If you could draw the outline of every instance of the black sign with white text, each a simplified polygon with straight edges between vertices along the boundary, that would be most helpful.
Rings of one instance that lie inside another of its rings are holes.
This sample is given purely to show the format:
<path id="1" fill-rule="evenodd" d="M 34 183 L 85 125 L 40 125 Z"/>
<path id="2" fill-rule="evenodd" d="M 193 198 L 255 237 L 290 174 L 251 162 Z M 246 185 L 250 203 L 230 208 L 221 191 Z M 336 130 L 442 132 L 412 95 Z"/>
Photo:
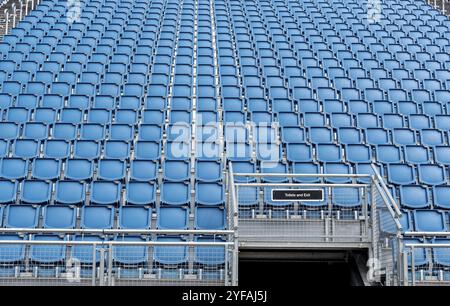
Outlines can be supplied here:
<path id="1" fill-rule="evenodd" d="M 323 201 L 324 194 L 322 189 L 272 189 L 272 201 Z"/>

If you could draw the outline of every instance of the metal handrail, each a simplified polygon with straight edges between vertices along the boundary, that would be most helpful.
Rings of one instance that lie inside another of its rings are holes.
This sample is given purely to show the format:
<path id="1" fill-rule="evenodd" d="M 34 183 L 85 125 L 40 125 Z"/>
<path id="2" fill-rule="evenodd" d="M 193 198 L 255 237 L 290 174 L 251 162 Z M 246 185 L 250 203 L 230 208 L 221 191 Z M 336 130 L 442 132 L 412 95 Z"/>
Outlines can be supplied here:
<path id="1" fill-rule="evenodd" d="M 234 242 L 218 241 L 203 242 L 191 241 L 126 241 L 68 241 L 40 240 L 0 240 L 0 245 L 5 244 L 10 244 L 43 245 L 124 245 L 147 246 L 159 245 L 176 246 L 182 245 L 191 246 L 225 246 L 234 245 Z"/>
<path id="2" fill-rule="evenodd" d="M 406 236 L 442 236 L 446 237 L 450 236 L 450 232 L 431 232 L 433 231 L 427 232 L 422 231 L 417 232 L 413 232 L 409 231 L 408 232 L 404 232 L 403 235 Z"/>
<path id="3" fill-rule="evenodd" d="M 396 215 L 396 217 L 401 217 L 402 215 L 402 213 L 399 208 L 395 200 L 392 196 L 387 187 L 377 168 L 372 164 L 371 166 L 375 174 L 375 177 L 381 187 L 387 196 L 387 197 L 391 203 L 390 203 L 394 208 Z"/>
<path id="4" fill-rule="evenodd" d="M 297 173 L 234 173 L 234 176 L 239 176 L 266 177 L 286 177 L 284 176 L 291 177 L 336 177 L 357 178 L 369 178 L 372 176 L 368 174 L 325 174 Z"/>
<path id="5" fill-rule="evenodd" d="M 231 230 L 163 230 L 151 229 L 147 230 L 135 229 L 71 229 L 53 228 L 55 229 L 45 228 L 40 229 L 32 228 L 0 228 L 0 233 L 53 233 L 76 234 L 102 234 L 106 235 L 111 234 L 136 234 L 134 235 L 143 234 L 141 235 L 148 234 L 184 235 L 194 234 L 209 235 L 233 235 L 235 231 Z"/>

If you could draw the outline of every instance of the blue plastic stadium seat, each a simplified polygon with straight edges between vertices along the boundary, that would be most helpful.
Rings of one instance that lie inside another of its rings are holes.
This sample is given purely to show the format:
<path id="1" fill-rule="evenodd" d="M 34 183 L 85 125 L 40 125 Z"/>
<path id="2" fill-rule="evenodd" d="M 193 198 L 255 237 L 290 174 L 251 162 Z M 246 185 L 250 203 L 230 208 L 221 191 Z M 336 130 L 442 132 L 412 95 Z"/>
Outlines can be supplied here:
<path id="1" fill-rule="evenodd" d="M 261 173 L 273 173 L 277 174 L 284 173 L 288 173 L 288 166 L 286 163 L 278 162 L 265 161 L 261 161 L 260 165 Z M 286 177 L 280 176 L 264 176 L 266 177 L 262 177 L 262 180 L 266 182 L 273 183 L 280 182 L 284 182 L 286 181 Z"/>
<path id="2" fill-rule="evenodd" d="M 308 162 L 312 161 L 312 147 L 306 144 L 287 144 L 287 157 L 288 161 L 295 162 Z"/>
<path id="3" fill-rule="evenodd" d="M 370 163 L 372 160 L 372 152 L 370 147 L 364 145 L 358 144 L 349 144 L 345 146 L 346 152 L 346 160 L 352 163 Z"/>
<path id="4" fill-rule="evenodd" d="M 197 160 L 195 166 L 195 178 L 200 181 L 211 182 L 213 182 L 218 181 L 222 179 L 222 165 L 220 162 L 212 161 L 205 161 Z"/>
<path id="5" fill-rule="evenodd" d="M 190 175 L 190 165 L 187 161 L 177 160 L 165 160 L 165 161 L 162 166 L 164 180 L 169 181 L 185 181 L 189 179 Z"/>
<path id="6" fill-rule="evenodd" d="M 299 127 L 283 127 L 282 130 L 282 141 L 285 143 L 303 143 L 305 140 L 305 130 Z"/>
<path id="7" fill-rule="evenodd" d="M 223 265 L 225 262 L 225 248 L 222 244 L 221 246 L 217 245 L 218 246 L 199 246 L 195 247 L 194 254 L 194 262 L 201 265 L 204 265 L 205 267 Z M 209 237 L 200 237 L 196 238 L 196 242 L 223 242 L 223 239 L 219 238 Z M 202 272 L 205 273 L 205 271 Z"/>
<path id="8" fill-rule="evenodd" d="M 12 277 L 15 275 L 14 266 L 10 266 L 22 262 L 25 260 L 25 244 L 0 244 L 0 262 L 2 266 L 0 270 L 0 277 Z M 0 235 L 0 240 L 23 240 L 23 237 L 16 235 L 12 235 L 6 234 L 4 235 Z"/>
<path id="9" fill-rule="evenodd" d="M 211 230 L 216 229 L 218 230 L 225 229 L 226 225 L 225 213 L 224 209 L 220 208 L 212 207 L 196 207 L 195 214 L 195 229 L 204 229 Z"/>
<path id="10" fill-rule="evenodd" d="M 18 138 L 20 125 L 16 123 L 10 122 L 0 122 L 0 135 L 1 139 L 14 139 Z"/>
<path id="11" fill-rule="evenodd" d="M 13 158 L 4 158 L 0 160 L 0 177 L 7 179 L 22 179 L 26 177 L 28 173 L 28 161 L 23 159 Z"/>
<path id="12" fill-rule="evenodd" d="M 159 167 L 158 163 L 150 160 L 149 161 L 145 160 L 132 160 L 130 164 L 130 178 L 135 181 L 150 181 L 155 180 L 157 176 L 157 172 Z"/>
<path id="13" fill-rule="evenodd" d="M 376 147 L 376 151 L 377 161 L 380 162 L 389 164 L 390 163 L 401 163 L 402 161 L 402 154 L 400 148 L 396 146 L 392 145 L 377 145 Z"/>
<path id="14" fill-rule="evenodd" d="M 324 163 L 323 167 L 324 173 L 325 174 L 327 174 L 334 175 L 332 174 L 347 175 L 345 177 L 336 177 L 330 176 L 325 178 L 326 181 L 330 183 L 347 183 L 351 182 L 351 178 L 348 175 L 351 175 L 352 173 L 351 167 L 347 164 L 343 163 L 337 163 L 339 162 L 333 163 Z"/>
<path id="15" fill-rule="evenodd" d="M 110 229 L 113 227 L 114 219 L 114 209 L 110 207 L 104 206 L 83 206 L 81 210 L 81 228 L 94 229 Z"/>
<path id="16" fill-rule="evenodd" d="M 21 188 L 21 192 L 19 198 L 22 203 L 33 204 L 46 204 L 50 202 L 52 190 L 52 184 L 46 181 L 36 180 L 23 180 Z"/>
<path id="17" fill-rule="evenodd" d="M 406 146 L 404 147 L 405 157 L 405 161 L 409 163 L 416 164 L 424 164 L 429 163 L 430 159 L 430 155 L 429 151 L 427 147 L 415 145 L 416 146 Z"/>
<path id="18" fill-rule="evenodd" d="M 429 207 L 429 193 L 428 189 L 422 186 L 412 185 L 404 185 L 400 187 L 400 204 L 406 208 L 416 209 L 421 208 L 425 208 Z"/>
<path id="19" fill-rule="evenodd" d="M 436 207 L 445 209 L 449 209 L 450 207 L 450 186 L 434 186 L 433 189 L 433 202 Z"/>
<path id="20" fill-rule="evenodd" d="M 4 180 L 0 180 L 0 203 L 2 204 L 6 204 L 15 203 L 17 195 L 18 183 L 14 181 Z"/>
<path id="21" fill-rule="evenodd" d="M 63 159 L 68 157 L 70 153 L 70 143 L 63 140 L 46 140 L 44 144 L 44 157 L 47 158 L 59 159 Z"/>
<path id="22" fill-rule="evenodd" d="M 95 160 L 99 158 L 101 148 L 100 143 L 97 142 L 92 140 L 76 140 L 74 144 L 74 156 L 75 158 L 84 159 Z"/>
<path id="23" fill-rule="evenodd" d="M 423 184 L 432 185 L 437 185 L 446 184 L 448 180 L 448 178 L 444 167 L 440 165 L 422 165 L 418 165 L 418 167 L 419 181 Z"/>
<path id="24" fill-rule="evenodd" d="M 121 184 L 116 182 L 104 181 L 93 181 L 91 184 L 91 199 L 90 197 L 91 204 L 110 205 L 114 205 L 118 204 L 121 200 Z"/>
<path id="25" fill-rule="evenodd" d="M 13 146 L 13 155 L 14 157 L 23 158 L 27 158 L 29 159 L 37 157 L 39 153 L 40 147 L 40 142 L 38 141 L 22 139 L 18 139 L 14 141 Z"/>
<path id="26" fill-rule="evenodd" d="M 93 162 L 89 160 L 85 159 L 68 159 L 66 162 L 66 167 L 64 175 L 66 179 L 83 181 L 84 180 L 91 180 L 93 176 Z"/>
<path id="27" fill-rule="evenodd" d="M 236 161 L 232 162 L 233 172 L 234 173 L 247 173 L 251 174 L 252 173 L 256 173 L 256 164 L 252 162 L 248 161 Z M 235 176 L 235 182 L 251 182 L 256 180 L 256 178 L 254 177 L 250 177 L 246 176 L 246 177 L 239 176 Z"/>
<path id="28" fill-rule="evenodd" d="M 141 205 L 153 205 L 156 200 L 156 186 L 150 182 L 139 182 L 129 181 L 126 186 L 126 201 L 128 204 Z"/>
<path id="29" fill-rule="evenodd" d="M 98 163 L 98 173 L 97 175 L 98 179 L 104 180 L 115 181 L 119 181 L 123 180 L 126 174 L 126 164 L 124 161 L 113 159 L 100 159 Z"/>
<path id="30" fill-rule="evenodd" d="M 176 246 L 168 245 L 163 245 L 159 246 L 155 246 L 153 255 L 153 259 L 157 264 L 164 265 L 178 265 L 186 263 L 188 259 L 187 247 L 182 245 L 174 245 Z M 183 242 L 184 240 L 178 237 L 158 237 L 156 241 L 165 242 Z"/>
<path id="31" fill-rule="evenodd" d="M 195 186 L 195 198 L 196 204 L 203 205 L 222 205 L 225 201 L 225 193 L 224 188 L 222 184 L 216 183 L 197 182 Z"/>
<path id="32" fill-rule="evenodd" d="M 157 160 L 160 158 L 161 150 L 161 146 L 159 142 L 141 141 L 137 141 L 135 147 L 135 158 L 137 159 L 152 160 Z"/>
<path id="33" fill-rule="evenodd" d="M 316 146 L 317 158 L 318 160 L 322 162 L 340 162 L 342 159 L 342 155 L 341 148 L 339 145 L 329 144 L 319 144 Z"/>
<path id="34" fill-rule="evenodd" d="M 51 205 L 45 207 L 43 211 L 43 224 L 44 228 L 68 228 L 66 229 L 74 228 L 76 224 L 76 220 L 77 214 L 75 208 L 67 206 L 61 206 Z"/>
<path id="35" fill-rule="evenodd" d="M 362 205 L 362 201 L 361 188 L 353 187 L 349 188 L 343 187 L 336 187 L 332 189 L 332 198 L 333 204 L 339 207 L 346 208 L 351 208 L 358 207 Z"/>
<path id="36" fill-rule="evenodd" d="M 85 198 L 85 184 L 77 181 L 67 181 L 61 180 L 56 183 L 55 202 L 61 204 L 70 204 L 68 205 L 84 204 Z"/>
<path id="37" fill-rule="evenodd" d="M 435 210 L 414 210 L 413 215 L 414 213 L 415 230 L 421 232 L 432 232 L 447 231 L 447 228 L 444 214 L 442 212 Z"/>
<path id="38" fill-rule="evenodd" d="M 119 227 L 123 229 L 149 229 L 151 226 L 151 217 L 152 211 L 150 208 L 134 206 L 124 206 L 119 208 Z"/>
<path id="39" fill-rule="evenodd" d="M 172 205 L 182 205 L 190 203 L 190 185 L 185 183 L 177 182 L 163 182 L 161 186 L 161 202 L 165 204 Z"/>
<path id="40" fill-rule="evenodd" d="M 429 263 L 429 257 L 427 253 L 425 248 L 416 247 L 415 249 L 414 247 L 414 268 L 424 266 Z M 421 239 L 408 238 L 403 240 L 403 242 L 405 246 L 405 251 L 411 254 L 411 250 L 409 249 L 412 248 L 406 245 L 408 244 L 419 244 L 423 243 L 423 240 Z M 410 254 L 407 259 L 408 261 L 408 267 L 411 268 L 412 264 L 412 257 Z"/>
<path id="41" fill-rule="evenodd" d="M 104 149 L 104 157 L 106 158 L 113 159 L 117 159 L 124 160 L 129 158 L 130 154 L 130 145 L 128 142 L 122 141 L 118 141 L 110 140 L 105 142 Z"/>
<path id="42" fill-rule="evenodd" d="M 189 218 L 188 209 L 185 207 L 160 207 L 157 212 L 157 229 L 188 229 Z"/>
<path id="43" fill-rule="evenodd" d="M 5 213 L 5 226 L 12 228 L 35 228 L 38 226 L 39 216 L 39 207 L 34 207 L 30 205 L 7 205 Z"/>
<path id="44" fill-rule="evenodd" d="M 71 249 L 70 257 L 75 260 L 79 261 L 81 265 L 80 270 L 80 277 L 84 278 L 84 277 L 88 278 L 92 277 L 92 270 L 93 266 L 99 264 L 101 259 L 100 252 L 101 245 L 104 241 L 104 239 L 98 236 L 88 235 L 77 235 L 73 237 L 73 241 L 84 241 L 96 243 L 95 248 L 96 248 L 95 255 L 95 264 L 93 256 L 94 252 L 94 244 L 82 245 L 74 245 Z"/>
<path id="45" fill-rule="evenodd" d="M 408 184 L 412 184 L 416 183 L 416 173 L 414 167 L 410 165 L 406 164 L 390 164 L 387 166 L 387 170 L 388 182 L 392 184 L 401 185 Z"/>
<path id="46" fill-rule="evenodd" d="M 54 180 L 58 179 L 61 173 L 61 162 L 57 160 L 48 158 L 49 159 L 43 159 L 38 158 L 33 161 L 32 166 L 32 176 L 34 179 L 47 180 Z"/>
<path id="47" fill-rule="evenodd" d="M 135 277 L 139 277 L 139 269 L 136 269 L 137 265 L 141 266 L 145 264 L 148 260 L 148 253 L 149 247 L 140 245 L 118 245 L 113 248 L 112 260 L 113 258 L 114 263 L 128 265 L 132 271 L 123 272 L 123 276 L 119 274 L 119 277 L 124 277 L 128 276 Z M 144 242 L 148 239 L 138 236 L 119 236 L 115 238 L 115 241 L 123 241 Z M 134 265 L 135 269 L 132 269 Z"/>
<path id="48" fill-rule="evenodd" d="M 30 249 L 30 259 L 32 263 L 36 264 L 37 270 L 37 276 L 42 277 L 57 276 L 56 267 L 57 264 L 65 261 L 66 257 L 66 246 L 63 244 L 40 244 L 36 245 L 32 245 Z M 39 241 L 47 241 L 62 242 L 68 239 L 55 235 L 35 235 L 32 240 Z"/>

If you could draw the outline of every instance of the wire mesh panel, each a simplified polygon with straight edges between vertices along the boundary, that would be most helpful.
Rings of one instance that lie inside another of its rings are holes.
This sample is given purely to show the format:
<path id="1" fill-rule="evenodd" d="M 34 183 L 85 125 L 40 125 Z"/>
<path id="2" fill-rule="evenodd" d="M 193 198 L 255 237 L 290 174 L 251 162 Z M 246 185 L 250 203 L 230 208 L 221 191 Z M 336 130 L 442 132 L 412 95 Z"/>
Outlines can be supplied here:
<path id="1" fill-rule="evenodd" d="M 390 200 L 388 191 L 382 187 L 383 183 L 379 184 L 376 180 L 371 189 L 372 207 L 372 222 L 373 252 L 372 256 L 369 260 L 369 277 L 374 281 L 380 282 L 387 285 L 398 285 L 402 274 L 402 267 L 400 262 L 400 254 L 399 245 L 401 245 L 401 232 L 400 213 L 394 204 Z"/>
<path id="2" fill-rule="evenodd" d="M 322 183 L 295 183 L 303 176 L 294 174 L 254 174 L 241 174 L 234 174 L 233 181 L 236 205 L 240 241 L 246 242 L 279 243 L 293 242 L 300 243 L 331 243 L 335 246 L 348 243 L 366 243 L 370 242 L 369 223 L 369 184 L 358 183 L 355 178 L 336 175 L 336 183 L 331 183 L 333 175 L 317 175 L 316 179 Z M 309 179 L 315 177 L 312 175 L 304 175 Z M 348 181 L 347 185 L 339 182 L 343 180 Z"/>
<path id="3" fill-rule="evenodd" d="M 24 285 L 69 286 L 73 285 L 100 286 L 127 285 L 152 286 L 181 285 L 185 286 L 190 285 L 230 285 L 236 283 L 237 279 L 232 266 L 238 260 L 232 257 L 236 254 L 234 243 L 227 242 L 225 236 L 199 236 L 190 240 L 182 236 L 167 236 L 159 237 L 152 241 L 148 241 L 142 236 L 129 236 L 115 237 L 113 242 L 107 239 L 102 241 L 74 240 L 67 236 L 62 239 L 58 236 L 44 236 L 40 239 L 24 240 L 18 235 L 1 236 L 0 245 L 0 285 Z"/>
<path id="4" fill-rule="evenodd" d="M 404 285 L 414 286 L 423 285 L 450 285 L 450 240 L 446 239 L 437 238 L 429 241 L 434 243 L 427 243 L 426 240 L 419 238 L 408 238 L 404 240 L 403 256 L 403 264 L 405 268 Z"/>

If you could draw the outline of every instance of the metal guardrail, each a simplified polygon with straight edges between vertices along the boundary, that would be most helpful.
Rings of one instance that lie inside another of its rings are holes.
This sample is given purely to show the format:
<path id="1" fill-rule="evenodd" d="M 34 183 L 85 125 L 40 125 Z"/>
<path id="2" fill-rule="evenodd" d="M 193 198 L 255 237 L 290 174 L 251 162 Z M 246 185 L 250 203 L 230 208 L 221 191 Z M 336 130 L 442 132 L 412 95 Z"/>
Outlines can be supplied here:
<path id="1" fill-rule="evenodd" d="M 421 243 L 405 242 L 404 244 L 402 260 L 403 270 L 403 285 L 406 286 L 429 285 L 450 285 L 450 243 Z M 446 233 L 435 233 L 439 236 L 445 235 L 447 238 L 450 234 L 449 232 Z M 433 233 L 422 233 L 427 237 L 431 237 Z"/>
<path id="2" fill-rule="evenodd" d="M 450 0 L 428 0 L 425 2 L 434 8 L 434 9 L 439 10 L 442 14 L 446 15 L 450 15 Z"/>
<path id="3" fill-rule="evenodd" d="M 0 37 L 9 34 L 10 29 L 15 27 L 19 22 L 40 4 L 41 0 L 10 0 L 12 1 L 7 1 L 3 3 L 0 7 L 0 9 L 3 13 L 3 18 L 0 18 Z"/>
<path id="4" fill-rule="evenodd" d="M 232 267 L 237 262 L 234 242 L 217 240 L 213 241 L 98 241 L 0 240 L 0 254 L 4 262 L 0 266 L 0 285 L 87 285 L 93 286 L 132 285 L 237 285 L 237 275 Z M 9 262 L 5 262 L 5 258 L 10 258 Z"/>
<path id="5" fill-rule="evenodd" d="M 373 175 L 365 174 L 298 174 L 276 173 L 234 173 L 231 162 L 228 167 L 229 192 L 236 196 L 230 196 L 231 201 L 229 207 L 234 207 L 233 214 L 239 216 L 235 221 L 240 246 L 259 246 L 281 248 L 291 247 L 302 248 L 366 248 L 369 252 L 369 260 L 367 264 L 369 269 L 368 280 L 374 283 L 381 283 L 387 285 L 398 285 L 403 283 L 404 270 L 402 264 L 403 247 L 402 242 L 403 237 L 401 221 L 402 214 L 396 201 L 389 191 L 383 179 L 375 167 Z M 271 203 L 264 190 L 273 188 L 312 189 L 324 189 L 327 197 L 323 206 L 305 205 L 299 201 L 277 207 L 276 203 Z M 344 207 L 337 205 L 336 193 L 332 193 L 340 187 L 341 196 L 340 201 L 350 201 L 355 194 L 354 189 L 359 190 L 361 199 L 360 205 Z M 300 178 L 341 179 L 346 178 L 352 180 L 347 183 L 297 183 L 293 180 Z M 252 206 L 248 204 L 251 197 L 245 192 L 245 188 L 260 188 Z M 265 182 L 262 178 L 279 178 L 280 182 Z M 353 192 L 345 193 L 346 189 L 352 188 Z M 249 182 L 242 178 L 251 178 Z"/>

